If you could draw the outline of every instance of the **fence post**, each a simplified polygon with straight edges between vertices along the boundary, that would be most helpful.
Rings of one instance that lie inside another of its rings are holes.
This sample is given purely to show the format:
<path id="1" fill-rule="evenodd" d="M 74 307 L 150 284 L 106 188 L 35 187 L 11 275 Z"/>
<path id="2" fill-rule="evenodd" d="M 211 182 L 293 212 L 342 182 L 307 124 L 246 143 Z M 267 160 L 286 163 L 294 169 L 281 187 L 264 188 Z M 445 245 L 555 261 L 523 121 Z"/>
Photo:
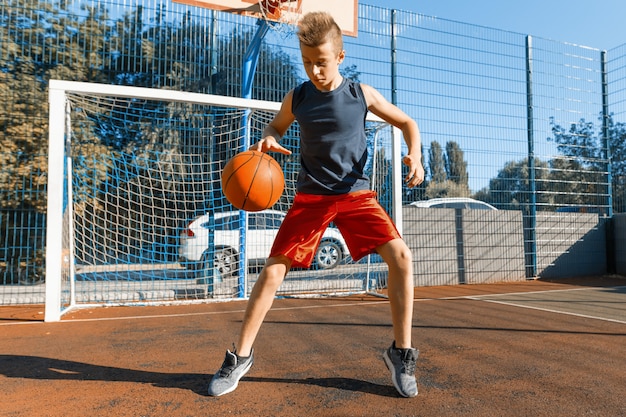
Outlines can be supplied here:
<path id="1" fill-rule="evenodd" d="M 256 32 L 247 49 L 243 58 L 242 77 L 242 98 L 248 99 L 252 99 L 252 89 L 263 40 L 269 29 L 269 23 L 264 19 L 259 19 L 257 23 L 258 27 Z M 238 298 L 245 298 L 247 290 L 247 262 L 246 245 L 248 225 L 247 220 L 247 213 L 240 209 L 239 223 L 240 235 L 239 258 L 239 268 L 241 272 L 239 276 L 238 291 Z M 242 147 L 240 151 L 248 149 L 251 144 L 250 129 L 250 113 L 252 112 L 248 109 L 244 111 L 242 126 L 244 130 Z"/>
<path id="2" fill-rule="evenodd" d="M 609 126 L 610 117 L 609 108 L 609 103 L 608 94 L 609 96 L 607 69 L 607 51 L 601 51 L 601 73 L 602 95 L 602 143 L 605 153 L 604 157 L 606 161 L 607 183 L 607 214 L 609 218 L 613 216 L 613 204 L 612 173 L 612 160 Z"/>
<path id="3" fill-rule="evenodd" d="M 527 278 L 535 278 L 537 275 L 537 255 L 536 232 L 536 186 L 535 167 L 534 144 L 534 124 L 533 101 L 533 79 L 532 36 L 528 35 L 526 38 L 526 78 L 527 100 L 527 131 L 528 153 L 528 170 L 529 196 L 527 216 L 525 239 L 527 243 L 526 246 L 526 274 Z"/>
<path id="4" fill-rule="evenodd" d="M 397 47 L 396 24 L 396 16 L 397 10 L 393 9 L 391 11 L 391 100 L 392 104 L 397 105 Z"/>
<path id="5" fill-rule="evenodd" d="M 402 193 L 402 165 L 401 160 L 402 134 L 400 130 L 394 127 L 391 132 L 392 144 L 392 198 L 391 215 L 400 233 L 402 233 L 402 206 L 403 202 Z M 397 75 L 396 16 L 397 10 L 391 8 L 391 19 L 390 24 L 391 40 L 390 44 L 391 62 L 391 103 L 397 106 Z"/>

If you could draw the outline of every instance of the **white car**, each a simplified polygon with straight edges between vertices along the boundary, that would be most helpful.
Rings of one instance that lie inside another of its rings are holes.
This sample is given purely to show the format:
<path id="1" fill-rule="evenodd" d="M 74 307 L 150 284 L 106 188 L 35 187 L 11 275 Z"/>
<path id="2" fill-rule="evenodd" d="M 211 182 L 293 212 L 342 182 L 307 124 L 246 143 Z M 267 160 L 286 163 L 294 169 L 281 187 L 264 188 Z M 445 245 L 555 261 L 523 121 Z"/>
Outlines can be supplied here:
<path id="1" fill-rule="evenodd" d="M 220 213 L 216 213 L 212 225 L 208 214 L 200 216 L 191 221 L 180 237 L 179 260 L 181 264 L 189 269 L 201 269 L 205 268 L 210 255 L 210 237 L 214 238 L 214 266 L 223 276 L 235 273 L 238 269 L 240 246 L 240 211 L 235 211 Z M 247 213 L 248 225 L 248 233 L 246 237 L 246 256 L 251 266 L 262 264 L 269 255 L 274 239 L 285 216 L 284 212 L 273 210 L 266 210 L 258 212 L 251 212 Z M 328 227 L 317 250 L 312 267 L 316 269 L 330 269 L 336 267 L 349 253 L 345 242 L 338 229 L 334 227 Z"/>
<path id="2" fill-rule="evenodd" d="M 498 210 L 495 207 L 485 202 L 465 197 L 453 197 L 451 198 L 437 198 L 428 200 L 416 201 L 409 204 L 412 206 L 423 208 L 443 208 L 466 209 Z"/>

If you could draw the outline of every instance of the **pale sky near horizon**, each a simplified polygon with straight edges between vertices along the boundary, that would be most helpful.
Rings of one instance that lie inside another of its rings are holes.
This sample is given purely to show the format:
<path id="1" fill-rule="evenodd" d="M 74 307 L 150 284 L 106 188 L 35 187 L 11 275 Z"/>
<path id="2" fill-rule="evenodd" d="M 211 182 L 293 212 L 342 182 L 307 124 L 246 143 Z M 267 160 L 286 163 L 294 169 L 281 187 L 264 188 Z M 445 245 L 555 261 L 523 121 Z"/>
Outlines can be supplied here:
<path id="1" fill-rule="evenodd" d="M 527 0 L 523 1 L 481 0 L 474 1 L 460 0 L 359 0 L 360 3 L 382 7 L 415 12 L 425 15 L 498 29 L 581 45 L 603 50 L 609 50 L 626 43 L 626 0 L 606 0 L 599 2 L 584 0 Z"/>

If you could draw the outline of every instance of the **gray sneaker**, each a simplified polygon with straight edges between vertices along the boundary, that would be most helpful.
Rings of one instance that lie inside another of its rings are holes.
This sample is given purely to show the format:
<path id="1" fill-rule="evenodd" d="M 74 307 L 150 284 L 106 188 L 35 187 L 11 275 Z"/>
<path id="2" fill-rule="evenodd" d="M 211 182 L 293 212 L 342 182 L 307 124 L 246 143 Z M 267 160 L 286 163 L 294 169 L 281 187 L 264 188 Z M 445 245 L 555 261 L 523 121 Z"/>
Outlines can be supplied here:
<path id="1" fill-rule="evenodd" d="M 391 372 L 392 380 L 395 387 L 402 397 L 414 397 L 418 395 L 417 383 L 415 376 L 416 362 L 419 351 L 413 348 L 405 349 L 395 349 L 395 342 L 383 353 L 383 358 L 387 367 Z"/>
<path id="2" fill-rule="evenodd" d="M 239 380 L 249 371 L 253 363 L 253 350 L 249 357 L 240 357 L 234 352 L 227 350 L 225 358 L 220 370 L 214 374 L 208 388 L 208 394 L 211 396 L 220 396 L 232 392 L 237 388 Z"/>

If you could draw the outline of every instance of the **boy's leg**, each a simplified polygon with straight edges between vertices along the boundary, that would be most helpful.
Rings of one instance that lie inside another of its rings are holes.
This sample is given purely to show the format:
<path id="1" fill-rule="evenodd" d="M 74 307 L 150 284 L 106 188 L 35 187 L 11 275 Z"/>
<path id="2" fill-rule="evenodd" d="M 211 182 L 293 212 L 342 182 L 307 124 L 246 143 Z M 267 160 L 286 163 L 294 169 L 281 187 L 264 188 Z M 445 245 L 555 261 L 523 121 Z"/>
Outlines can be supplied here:
<path id="1" fill-rule="evenodd" d="M 237 347 L 238 353 L 242 356 L 247 356 L 251 353 L 253 344 L 264 319 L 272 304 L 277 290 L 284 279 L 291 265 L 291 260 L 283 256 L 276 256 L 268 259 L 259 276 L 252 290 L 246 309 Z"/>
<path id="2" fill-rule="evenodd" d="M 291 265 L 291 261 L 283 256 L 269 258 L 264 266 L 254 287 L 247 305 L 239 338 L 239 345 L 234 352 L 227 351 L 224 361 L 221 367 L 214 375 L 209 385 L 208 390 L 209 395 L 216 396 L 224 395 L 236 389 L 239 381 L 249 370 L 253 363 L 253 353 L 252 346 L 262 323 L 273 302 L 275 294 Z"/>
<path id="3" fill-rule="evenodd" d="M 411 252 L 402 239 L 395 239 L 381 246 L 376 249 L 389 267 L 388 288 L 394 335 L 394 342 L 383 354 L 384 361 L 391 373 L 393 383 L 399 393 L 405 397 L 413 397 L 418 394 L 417 383 L 415 376 L 416 363 L 418 351 L 412 347 L 411 335 L 412 331 L 413 301 L 413 277 Z"/>
<path id="4" fill-rule="evenodd" d="M 389 298 L 390 302 L 394 337 L 397 348 L 412 348 L 412 343 L 411 337 L 412 329 L 413 303 L 414 290 L 413 277 L 412 255 L 410 250 L 402 239 L 394 239 L 385 244 L 378 247 L 376 250 L 389 267 L 388 288 Z"/>

